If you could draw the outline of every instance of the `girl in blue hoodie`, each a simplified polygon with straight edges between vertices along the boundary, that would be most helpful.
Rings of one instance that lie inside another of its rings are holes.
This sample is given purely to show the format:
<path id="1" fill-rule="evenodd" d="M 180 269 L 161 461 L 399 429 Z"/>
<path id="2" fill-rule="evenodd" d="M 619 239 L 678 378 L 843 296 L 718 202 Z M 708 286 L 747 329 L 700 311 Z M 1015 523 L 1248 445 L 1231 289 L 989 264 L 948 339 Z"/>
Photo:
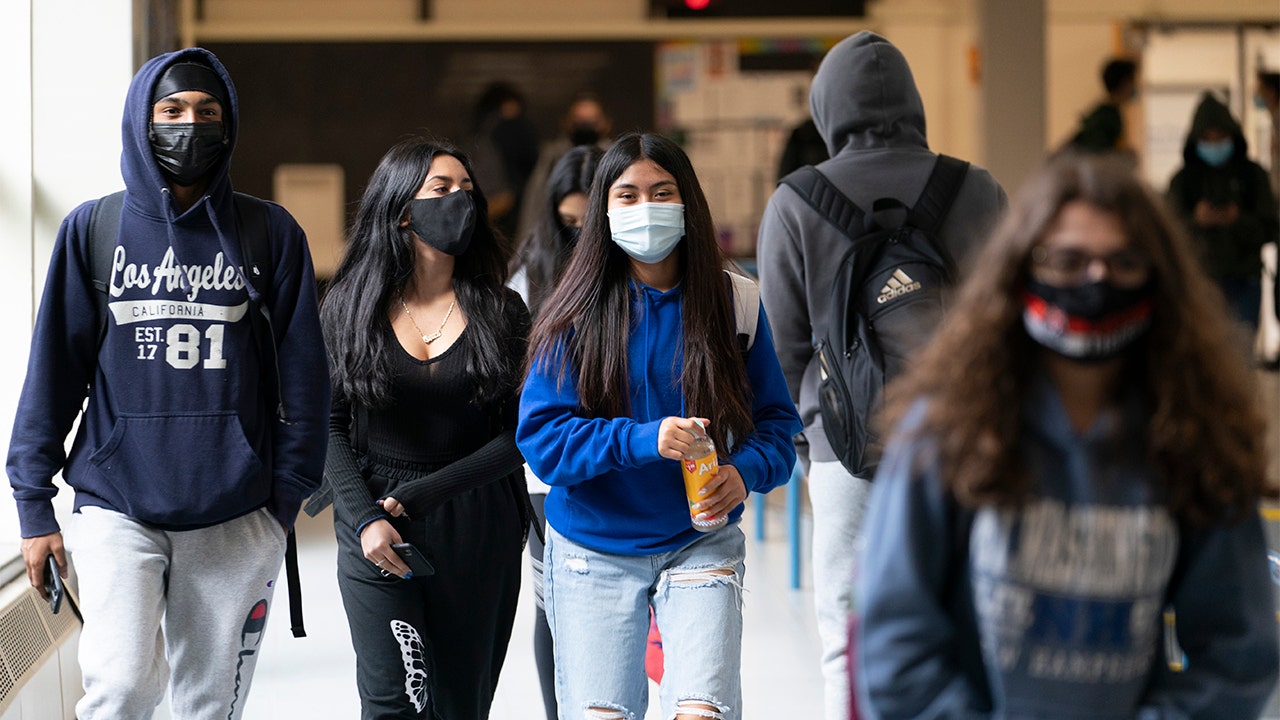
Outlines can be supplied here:
<path id="1" fill-rule="evenodd" d="M 892 395 L 887 422 L 897 429 L 874 483 L 855 597 L 858 619 L 855 663 L 859 708 L 865 718 L 1236 719 L 1257 717 L 1277 681 L 1277 629 L 1258 503 L 1266 482 L 1263 430 L 1246 363 L 1221 299 L 1156 199 L 1129 168 L 1112 159 L 1065 157 L 1048 167 L 1025 189 L 999 233 L 990 241 L 939 333 Z M 1163 649 L 1163 610 L 1176 611 L 1177 638 L 1186 656 L 1183 671 L 1173 672 Z"/>
<path id="2" fill-rule="evenodd" d="M 600 718 L 641 717 L 647 708 L 645 645 L 651 604 L 664 641 L 663 715 L 678 718 L 741 718 L 741 596 L 745 543 L 737 522 L 749 491 L 765 492 L 786 482 L 795 459 L 792 437 L 801 427 L 780 370 L 763 310 L 751 299 L 755 336 L 735 320 L 735 290 L 741 286 L 727 275 L 705 198 L 686 154 L 672 141 L 652 133 L 621 137 L 603 156 L 590 193 L 586 221 L 568 267 L 538 316 L 530 340 L 528 370 L 521 398 L 517 442 L 531 469 L 551 487 L 544 507 L 548 523 L 545 600 L 554 640 L 560 713 L 575 716 L 590 709 Z M 693 511 L 708 520 L 728 516 L 729 524 L 706 534 L 693 529 L 679 462 L 701 430 L 700 423 L 719 449 L 720 470 Z"/>

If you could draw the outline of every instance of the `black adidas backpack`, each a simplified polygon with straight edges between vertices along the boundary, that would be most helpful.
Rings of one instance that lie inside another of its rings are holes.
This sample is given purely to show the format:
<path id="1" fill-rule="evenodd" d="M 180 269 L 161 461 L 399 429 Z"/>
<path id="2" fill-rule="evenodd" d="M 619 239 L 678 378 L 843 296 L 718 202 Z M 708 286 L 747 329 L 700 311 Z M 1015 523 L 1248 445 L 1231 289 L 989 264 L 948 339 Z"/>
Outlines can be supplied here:
<path id="1" fill-rule="evenodd" d="M 819 401 L 823 427 L 828 441 L 846 469 L 855 476 L 870 479 L 876 470 L 883 446 L 872 425 L 887 383 L 899 374 L 939 323 L 943 307 L 943 290 L 955 281 L 956 271 L 953 259 L 937 235 L 968 169 L 969 163 L 939 154 L 930 177 L 916 204 L 909 209 L 895 198 L 877 199 L 868 215 L 811 166 L 803 167 L 782 179 L 818 212 L 850 238 L 853 245 L 842 255 L 829 298 L 829 327 L 816 329 L 816 350 L 820 364 Z M 876 219 L 893 213 L 904 220 L 883 228 Z"/>

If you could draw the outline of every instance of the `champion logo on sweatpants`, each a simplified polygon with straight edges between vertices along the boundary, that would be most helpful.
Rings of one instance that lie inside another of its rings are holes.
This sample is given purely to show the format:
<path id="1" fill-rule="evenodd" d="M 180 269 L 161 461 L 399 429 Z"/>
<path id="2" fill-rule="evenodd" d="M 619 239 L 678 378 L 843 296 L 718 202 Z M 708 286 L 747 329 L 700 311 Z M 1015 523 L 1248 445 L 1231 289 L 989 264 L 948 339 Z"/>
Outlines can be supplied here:
<path id="1" fill-rule="evenodd" d="M 242 628 L 241 642 L 242 648 L 248 649 L 257 646 L 261 641 L 265 627 L 267 614 L 267 603 L 264 599 L 258 601 L 251 609 Z"/>
<path id="2" fill-rule="evenodd" d="M 260 599 L 251 608 L 242 627 L 241 636 L 241 649 L 238 654 L 232 701 L 227 718 L 231 720 L 235 715 L 235 709 L 239 699 L 239 691 L 242 685 L 242 670 L 246 660 L 256 654 L 256 648 L 263 638 L 266 623 L 268 606 L 266 599 Z"/>

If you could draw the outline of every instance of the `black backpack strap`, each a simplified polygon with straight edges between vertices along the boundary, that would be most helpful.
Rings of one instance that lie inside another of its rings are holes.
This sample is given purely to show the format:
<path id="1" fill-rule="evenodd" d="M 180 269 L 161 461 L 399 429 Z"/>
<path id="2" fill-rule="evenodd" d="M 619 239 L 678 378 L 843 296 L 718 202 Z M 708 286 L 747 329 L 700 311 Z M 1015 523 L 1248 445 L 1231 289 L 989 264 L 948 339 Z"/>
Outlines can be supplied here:
<path id="1" fill-rule="evenodd" d="M 283 396 L 279 361 L 268 298 L 273 274 L 269 212 L 265 202 L 254 197 L 240 193 L 234 193 L 237 232 L 247 281 L 251 283 L 262 300 L 257 303 L 251 303 L 250 316 L 255 338 L 263 365 L 271 374 L 269 386 L 274 388 L 277 401 L 275 411 L 278 421 L 289 423 Z"/>
<path id="2" fill-rule="evenodd" d="M 830 180 L 813 166 L 804 166 L 785 176 L 780 182 L 791 187 L 817 212 L 850 238 L 856 238 L 865 231 L 865 212 L 836 187 Z"/>
<path id="3" fill-rule="evenodd" d="M 257 198 L 237 192 L 233 195 L 238 235 L 248 280 L 263 298 L 267 297 L 270 286 L 272 271 L 272 259 L 269 217 L 267 204 Z"/>
<path id="4" fill-rule="evenodd" d="M 920 196 L 910 211 L 910 223 L 932 236 L 936 236 L 956 197 L 969 168 L 969 163 L 950 156 L 939 154 L 930 176 Z"/>
<path id="5" fill-rule="evenodd" d="M 276 415 L 281 422 L 288 423 L 283 396 L 280 370 L 268 298 L 273 274 L 269 212 L 266 203 L 249 195 L 234 193 L 237 232 L 247 281 L 253 286 L 262 301 L 251 302 L 250 315 L 255 338 L 263 365 L 271 374 L 269 386 L 274 387 L 277 402 Z M 286 537 L 285 568 L 289 589 L 290 628 L 294 638 L 306 637 L 302 606 L 302 598 L 295 529 L 290 529 Z"/>
<path id="6" fill-rule="evenodd" d="M 94 205 L 90 212 L 88 243 L 89 247 L 89 268 L 94 291 L 96 313 L 99 323 L 99 346 L 105 336 L 108 320 L 109 284 L 114 251 L 117 244 L 124 196 L 124 190 L 101 197 Z"/>
<path id="7" fill-rule="evenodd" d="M 297 545 L 295 529 L 290 529 L 286 538 L 285 564 L 286 574 L 289 585 L 289 604 L 291 633 L 296 638 L 306 637 L 302 607 L 302 595 L 297 554 Z"/>
<path id="8" fill-rule="evenodd" d="M 247 281 L 251 283 L 262 300 L 251 304 L 250 316 L 255 338 L 263 365 L 272 375 L 269 384 L 274 387 L 277 401 L 276 412 L 279 421 L 288 422 L 283 399 L 277 351 L 269 306 L 267 301 L 273 274 L 269 212 L 266 203 L 249 195 L 234 193 L 237 232 Z M 286 537 L 285 568 L 289 589 L 290 628 L 294 638 L 306 637 L 302 606 L 302 597 L 295 530 L 290 529 Z"/>

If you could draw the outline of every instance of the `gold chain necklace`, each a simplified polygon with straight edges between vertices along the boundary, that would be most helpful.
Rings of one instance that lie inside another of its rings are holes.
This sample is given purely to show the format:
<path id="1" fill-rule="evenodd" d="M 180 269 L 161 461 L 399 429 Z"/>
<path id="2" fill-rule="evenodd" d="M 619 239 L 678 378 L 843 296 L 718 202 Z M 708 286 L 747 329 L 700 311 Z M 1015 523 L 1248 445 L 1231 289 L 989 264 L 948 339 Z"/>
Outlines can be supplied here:
<path id="1" fill-rule="evenodd" d="M 427 335 L 420 327 L 411 313 L 404 299 L 403 290 L 400 293 L 400 303 L 404 312 L 409 318 L 425 344 L 429 345 L 440 337 L 448 321 L 455 306 L 456 298 L 451 301 L 443 320 L 438 330 L 431 335 Z"/>

